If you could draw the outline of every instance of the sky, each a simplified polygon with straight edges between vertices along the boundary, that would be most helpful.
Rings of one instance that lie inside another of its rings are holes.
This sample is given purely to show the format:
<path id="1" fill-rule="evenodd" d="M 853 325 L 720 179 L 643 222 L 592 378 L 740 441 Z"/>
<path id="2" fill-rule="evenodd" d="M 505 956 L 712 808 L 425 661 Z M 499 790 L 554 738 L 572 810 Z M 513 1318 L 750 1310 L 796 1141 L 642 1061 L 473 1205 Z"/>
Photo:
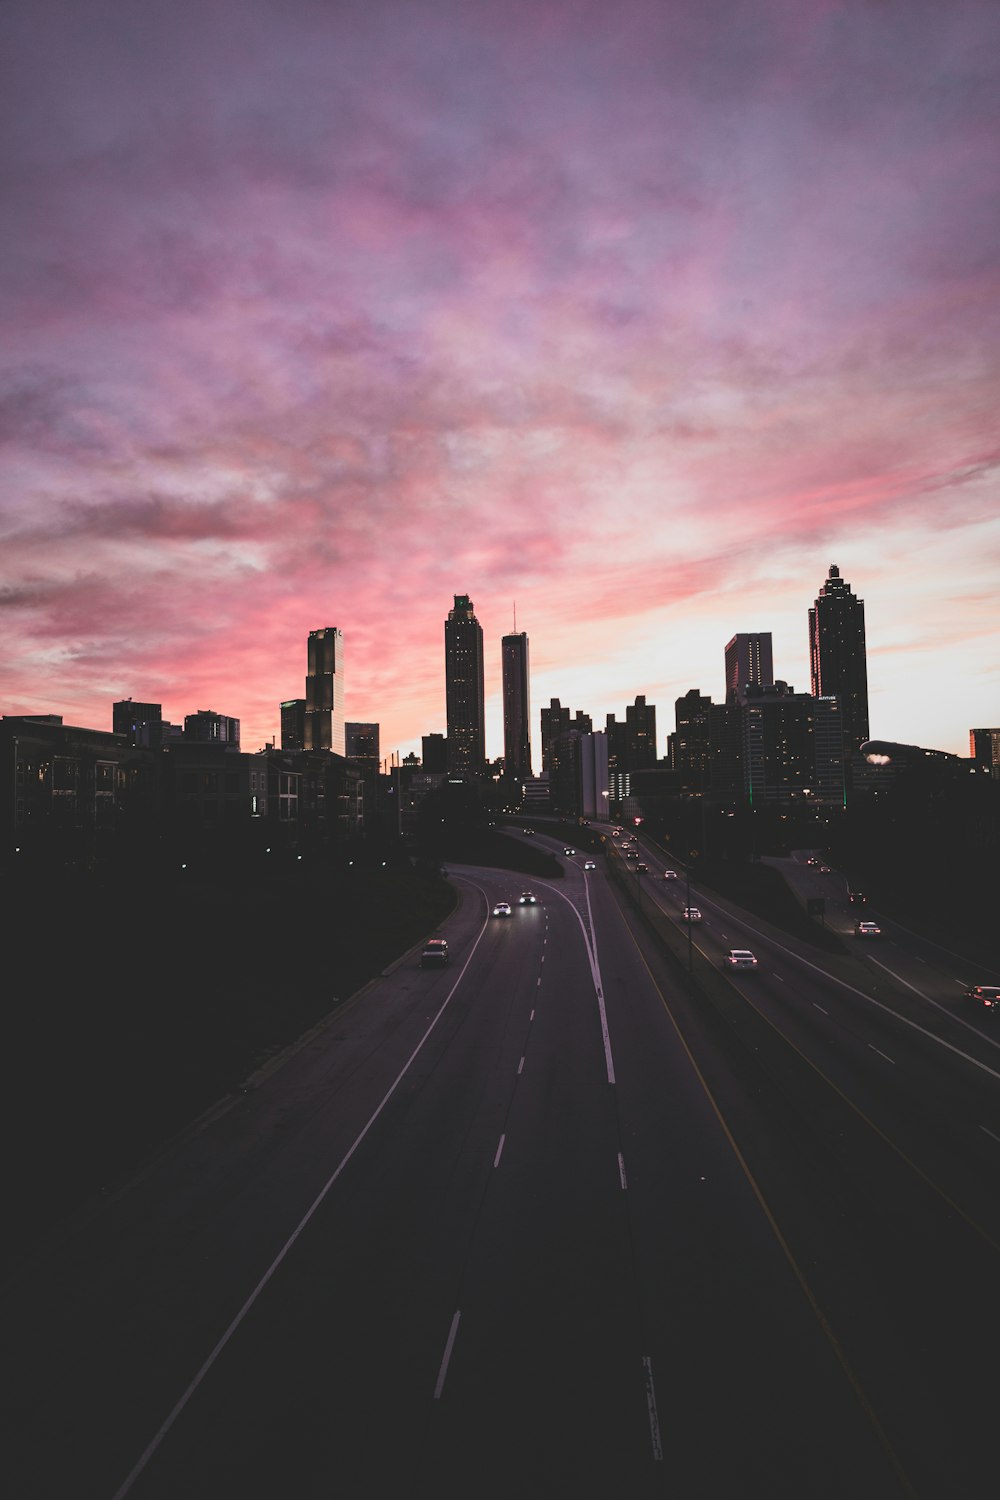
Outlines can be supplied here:
<path id="1" fill-rule="evenodd" d="M 308 631 L 334 625 L 344 632 L 346 718 L 380 723 L 382 756 L 418 751 L 422 734 L 445 731 L 444 621 L 457 593 L 470 595 L 485 636 L 488 755 L 501 754 L 500 639 L 515 626 L 530 638 L 532 742 L 539 764 L 539 711 L 553 696 L 602 725 L 641 694 L 655 706 L 661 755 L 679 697 L 693 687 L 722 700 L 724 644 L 738 631 L 772 631 L 775 677 L 809 690 L 807 614 L 833 563 L 866 606 L 871 735 L 967 755 L 969 727 L 1000 725 L 1000 4 L 981 0 L 278 0 L 4 0 L 0 23 L 0 713 L 60 713 L 66 723 L 109 729 L 115 699 L 159 702 L 171 722 L 203 708 L 240 718 L 244 750 L 279 738 L 279 702 L 304 695 Z"/>

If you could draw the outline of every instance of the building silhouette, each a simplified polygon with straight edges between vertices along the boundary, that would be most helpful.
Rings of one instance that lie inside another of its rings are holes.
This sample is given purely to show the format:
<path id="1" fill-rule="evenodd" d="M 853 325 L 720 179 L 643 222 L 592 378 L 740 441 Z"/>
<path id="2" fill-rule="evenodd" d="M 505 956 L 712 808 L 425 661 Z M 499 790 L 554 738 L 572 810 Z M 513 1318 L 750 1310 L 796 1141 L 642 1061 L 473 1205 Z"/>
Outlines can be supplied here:
<path id="1" fill-rule="evenodd" d="M 683 784 L 702 789 L 707 788 L 710 757 L 710 714 L 713 700 L 696 689 L 691 689 L 682 697 L 675 700 L 675 731 L 668 737 L 670 766 L 681 774 Z"/>
<path id="2" fill-rule="evenodd" d="M 504 761 L 506 774 L 523 780 L 531 776 L 529 673 L 529 647 L 526 632 L 508 634 L 502 637 L 502 680 L 504 747 Z"/>
<path id="3" fill-rule="evenodd" d="M 344 756 L 344 689 L 343 632 L 335 626 L 309 632 L 304 725 L 304 748 L 330 750 Z"/>
<path id="4" fill-rule="evenodd" d="M 483 660 L 483 633 L 468 595 L 454 595 L 454 604 L 445 621 L 446 732 L 448 744 L 449 771 L 461 774 L 479 775 L 483 772 L 485 757 L 484 673 Z"/>
<path id="5" fill-rule="evenodd" d="M 378 723 L 366 722 L 346 722 L 345 727 L 345 754 L 347 758 L 363 764 L 363 769 L 379 771 L 381 765 L 380 752 L 380 727 Z"/>
<path id="6" fill-rule="evenodd" d="M 306 699 L 283 700 L 280 705 L 280 748 L 288 751 L 299 751 L 305 749 L 305 723 Z"/>
<path id="7" fill-rule="evenodd" d="M 772 646 L 772 636 L 770 632 L 755 633 L 739 633 L 733 636 L 725 648 L 725 703 L 731 706 L 745 701 L 746 689 L 749 684 L 760 686 L 770 685 L 774 680 Z"/>
<path id="8" fill-rule="evenodd" d="M 812 695 L 817 698 L 835 697 L 839 700 L 846 753 L 856 750 L 869 738 L 869 722 L 864 605 L 842 578 L 838 566 L 830 565 L 828 577 L 809 613 L 809 651 Z"/>

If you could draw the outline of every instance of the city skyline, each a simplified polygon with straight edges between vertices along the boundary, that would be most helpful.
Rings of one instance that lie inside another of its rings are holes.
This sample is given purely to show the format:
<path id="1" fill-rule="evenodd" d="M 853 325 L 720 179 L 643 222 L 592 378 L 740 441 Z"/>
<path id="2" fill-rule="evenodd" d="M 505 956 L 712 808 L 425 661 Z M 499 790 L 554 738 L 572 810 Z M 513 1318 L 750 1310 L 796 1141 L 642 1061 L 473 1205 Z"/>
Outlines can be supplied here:
<path id="1" fill-rule="evenodd" d="M 382 755 L 406 754 L 446 726 L 441 620 L 453 595 L 469 592 L 484 633 L 486 757 L 503 753 L 501 639 L 519 626 L 531 640 L 532 756 L 541 765 L 537 706 L 556 698 L 600 724 L 642 695 L 658 707 L 661 756 L 677 699 L 693 689 L 723 701 L 723 648 L 736 634 L 771 634 L 775 677 L 809 691 L 808 611 L 832 562 L 865 604 L 870 735 L 967 755 L 969 729 L 998 720 L 1000 511 L 995 413 L 1000 407 L 1000 229 L 993 185 L 1000 156 L 1000 10 L 977 0 L 946 7 L 798 7 L 777 3 L 570 5 L 551 0 L 479 8 L 453 0 L 282 7 L 216 0 L 141 14 L 112 0 L 13 0 L 3 12 L 5 235 L 0 245 L 3 562 L 0 568 L 0 709 L 109 728 L 115 700 L 159 702 L 172 722 L 206 708 L 240 720 L 246 749 L 280 738 L 280 703 L 303 695 L 303 641 L 333 619 L 345 635 L 344 716 L 381 725 Z"/>

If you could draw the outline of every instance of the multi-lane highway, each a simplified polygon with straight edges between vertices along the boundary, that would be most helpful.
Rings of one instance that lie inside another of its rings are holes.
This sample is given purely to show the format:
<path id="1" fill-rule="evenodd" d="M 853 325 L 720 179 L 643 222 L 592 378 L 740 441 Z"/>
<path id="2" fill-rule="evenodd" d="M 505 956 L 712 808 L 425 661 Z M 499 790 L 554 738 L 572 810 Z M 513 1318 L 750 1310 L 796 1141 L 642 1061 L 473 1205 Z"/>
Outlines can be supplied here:
<path id="1" fill-rule="evenodd" d="M 5 1291 L 9 1491 L 19 1497 L 226 1497 L 230 1496 L 459 1497 L 869 1497 L 975 1495 L 992 1453 L 993 1361 L 1000 1237 L 1000 1067 L 985 1027 L 941 1036 L 914 995 L 911 1015 L 842 961 L 788 940 L 701 893 L 694 986 L 625 898 L 604 853 L 593 870 L 539 834 L 563 859 L 565 879 L 530 883 L 538 904 L 518 905 L 525 878 L 490 870 L 453 869 L 461 903 L 446 927 L 452 963 L 425 971 L 410 954 L 292 1052 L 67 1229 Z M 665 882 L 650 850 L 642 897 L 677 922 L 685 884 Z M 722 974 L 722 950 L 752 946 L 762 964 L 752 976 Z M 512 901 L 511 918 L 489 915 L 499 899 Z"/>

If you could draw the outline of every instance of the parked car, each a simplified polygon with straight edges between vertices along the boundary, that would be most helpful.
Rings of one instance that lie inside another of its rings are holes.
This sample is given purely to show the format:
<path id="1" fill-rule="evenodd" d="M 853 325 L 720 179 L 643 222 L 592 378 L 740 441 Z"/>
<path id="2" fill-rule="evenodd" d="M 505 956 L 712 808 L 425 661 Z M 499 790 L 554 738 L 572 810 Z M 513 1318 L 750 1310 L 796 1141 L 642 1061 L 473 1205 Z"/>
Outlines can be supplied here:
<path id="1" fill-rule="evenodd" d="M 537 899 L 533 893 L 529 892 L 522 892 L 519 898 L 519 905 L 526 905 L 537 904 Z"/>
<path id="2" fill-rule="evenodd" d="M 495 917 L 509 917 L 513 914 L 510 904 L 504 900 L 495 904 L 492 914 Z"/>
<path id="3" fill-rule="evenodd" d="M 750 950 L 733 949 L 728 952 L 724 959 L 724 965 L 729 968 L 742 970 L 758 968 L 758 960 Z"/>
<path id="4" fill-rule="evenodd" d="M 979 1008 L 994 1012 L 1000 1009 L 1000 986 L 980 985 L 974 985 L 966 990 L 964 998 L 971 1004 Z"/>
<path id="5" fill-rule="evenodd" d="M 449 953 L 448 942 L 444 939 L 430 939 L 426 943 L 421 954 L 420 967 L 443 966 L 449 962 Z"/>
<path id="6" fill-rule="evenodd" d="M 694 906 L 685 906 L 682 913 L 684 920 L 690 923 L 700 923 L 703 919 L 700 909 Z"/>
<path id="7" fill-rule="evenodd" d="M 881 928 L 873 921 L 860 921 L 855 924 L 854 932 L 856 937 L 863 938 L 875 938 L 881 936 Z"/>

